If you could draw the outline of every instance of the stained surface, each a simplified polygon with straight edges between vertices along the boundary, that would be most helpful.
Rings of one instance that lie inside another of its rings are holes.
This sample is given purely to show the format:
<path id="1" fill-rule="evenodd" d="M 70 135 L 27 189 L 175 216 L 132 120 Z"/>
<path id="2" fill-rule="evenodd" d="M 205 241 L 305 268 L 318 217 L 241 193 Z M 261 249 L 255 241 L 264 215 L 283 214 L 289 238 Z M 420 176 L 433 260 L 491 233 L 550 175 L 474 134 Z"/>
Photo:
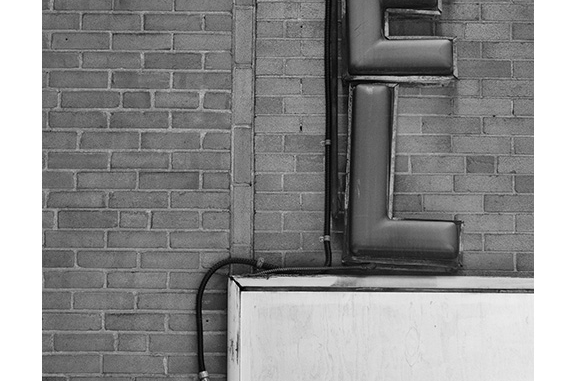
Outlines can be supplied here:
<path id="1" fill-rule="evenodd" d="M 355 256 L 377 258 L 448 260 L 457 258 L 459 247 L 459 226 L 454 222 L 446 221 L 395 220 L 389 219 L 390 175 L 390 165 L 392 144 L 393 88 L 379 84 L 363 84 L 355 87 L 353 91 L 352 117 L 351 156 L 347 239 L 348 245 L 348 255 Z"/>
<path id="2" fill-rule="evenodd" d="M 238 357 L 241 378 L 229 373 L 232 380 L 300 381 L 307 380 L 399 380 L 422 381 L 437 380 L 498 381 L 533 380 L 533 294 L 411 293 L 339 292 L 242 292 Z"/>

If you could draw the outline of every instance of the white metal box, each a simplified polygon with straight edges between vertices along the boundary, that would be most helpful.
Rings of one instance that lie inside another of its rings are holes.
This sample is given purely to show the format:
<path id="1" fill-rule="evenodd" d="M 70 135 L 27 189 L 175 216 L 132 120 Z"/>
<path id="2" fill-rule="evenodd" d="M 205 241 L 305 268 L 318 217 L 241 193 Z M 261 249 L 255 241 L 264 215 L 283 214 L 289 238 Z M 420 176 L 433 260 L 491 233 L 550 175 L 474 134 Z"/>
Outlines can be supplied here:
<path id="1" fill-rule="evenodd" d="M 273 276 L 269 278 L 253 277 L 232 277 L 229 282 L 228 317 L 228 381 L 373 381 L 377 380 L 408 381 L 525 381 L 533 379 L 533 301 L 533 279 L 476 277 L 334 276 Z"/>

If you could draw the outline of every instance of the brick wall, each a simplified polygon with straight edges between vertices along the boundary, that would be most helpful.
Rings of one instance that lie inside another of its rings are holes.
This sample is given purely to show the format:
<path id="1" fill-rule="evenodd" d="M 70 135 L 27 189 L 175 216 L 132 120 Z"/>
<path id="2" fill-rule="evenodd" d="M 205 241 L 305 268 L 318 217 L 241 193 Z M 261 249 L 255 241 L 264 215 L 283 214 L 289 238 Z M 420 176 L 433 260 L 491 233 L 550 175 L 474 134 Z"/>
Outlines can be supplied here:
<path id="1" fill-rule="evenodd" d="M 289 265 L 322 263 L 323 151 L 324 118 L 323 79 L 323 1 L 265 1 L 233 0 L 43 0 L 43 313 L 43 381 L 122 381 L 193 380 L 196 376 L 194 298 L 201 276 L 214 261 L 229 256 L 263 256 L 270 262 Z M 457 37 L 460 80 L 446 87 L 401 88 L 395 207 L 397 216 L 464 219 L 463 259 L 466 273 L 530 276 L 533 268 L 532 240 L 533 220 L 533 86 L 532 3 L 524 1 L 444 1 L 444 13 L 438 22 L 396 20 L 391 29 L 397 34 L 433 34 Z M 225 379 L 225 276 L 214 278 L 205 297 L 206 362 L 213 379 Z M 346 89 L 340 95 L 340 170 L 344 171 Z M 340 233 L 333 244 L 336 264 L 342 251 Z M 341 220 L 334 227 L 341 232 Z"/>
<path id="2" fill-rule="evenodd" d="M 107 380 L 189 380 L 196 371 L 195 326 L 192 313 L 197 285 L 210 264 L 228 255 L 230 232 L 231 95 L 232 81 L 232 0 L 49 0 L 43 2 L 43 258 L 43 353 L 44 380 L 90 381 L 104 374 Z M 206 295 L 207 363 L 215 378 L 225 373 L 225 277 L 218 277 Z"/>
<path id="3" fill-rule="evenodd" d="M 529 1 L 498 0 L 487 1 L 443 0 L 443 15 L 437 20 L 391 18 L 391 35 L 430 35 L 456 37 L 459 80 L 445 87 L 400 87 L 394 208 L 396 217 L 443 219 L 459 219 L 464 221 L 462 240 L 464 274 L 531 276 L 533 268 L 533 4 Z M 258 6 L 255 147 L 256 151 L 255 248 L 257 253 L 285 264 L 320 264 L 324 258 L 318 237 L 322 235 L 323 163 L 323 70 L 323 2 L 302 0 L 297 2 L 260 1 Z M 342 89 L 340 100 L 340 171 L 344 170 L 347 89 Z M 341 250 L 341 234 L 337 234 L 334 243 L 336 258 Z M 335 229 L 341 231 L 341 220 Z"/>

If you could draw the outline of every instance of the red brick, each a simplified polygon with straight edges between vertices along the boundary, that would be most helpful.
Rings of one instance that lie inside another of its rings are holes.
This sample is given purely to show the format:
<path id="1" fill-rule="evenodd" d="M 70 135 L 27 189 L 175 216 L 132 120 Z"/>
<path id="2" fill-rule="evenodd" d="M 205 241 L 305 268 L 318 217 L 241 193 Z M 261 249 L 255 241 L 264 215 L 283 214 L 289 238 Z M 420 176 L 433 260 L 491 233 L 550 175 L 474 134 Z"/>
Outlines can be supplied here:
<path id="1" fill-rule="evenodd" d="M 187 192 L 175 191 L 177 192 L 172 192 L 171 207 L 177 208 L 208 209 L 226 209 L 230 207 L 230 195 L 226 192 Z"/>
<path id="2" fill-rule="evenodd" d="M 451 137 L 447 135 L 420 136 L 414 135 L 401 135 L 397 137 L 397 152 L 402 153 L 447 153 L 451 152 Z"/>
<path id="3" fill-rule="evenodd" d="M 212 51 L 231 50 L 231 43 L 232 39 L 230 34 L 217 34 L 205 33 L 185 34 L 174 34 L 174 49 L 178 50 Z"/>
<path id="4" fill-rule="evenodd" d="M 227 14 L 205 14 L 205 31 L 230 31 L 232 28 L 232 19 L 231 15 Z"/>
<path id="5" fill-rule="evenodd" d="M 164 331 L 164 314 L 134 313 L 105 313 L 105 324 L 106 330 L 135 331 Z"/>
<path id="6" fill-rule="evenodd" d="M 159 112 L 155 111 L 143 112 L 128 112 L 124 111 L 122 112 L 115 112 L 111 113 L 110 122 L 110 128 L 144 129 L 161 129 L 168 128 L 169 122 L 169 116 L 167 112 Z"/>
<path id="7" fill-rule="evenodd" d="M 135 208 L 139 209 L 144 208 L 168 208 L 168 196 L 167 192 L 112 192 L 110 195 L 110 208 Z"/>
<path id="8" fill-rule="evenodd" d="M 231 89 L 231 75 L 227 73 L 209 73 L 204 72 L 200 73 L 174 73 L 174 87 L 181 89 L 219 89 L 224 90 Z M 201 66 L 201 60 L 198 54 L 197 65 Z M 178 54 L 191 55 L 195 54 L 182 53 Z M 189 58 L 185 61 L 189 64 Z M 170 58 L 169 62 L 173 62 Z M 149 65 L 147 61 L 145 65 Z"/>
<path id="9" fill-rule="evenodd" d="M 297 18 L 299 15 L 299 4 L 295 3 L 261 3 L 257 8 L 257 19 L 282 19 Z"/>
<path id="10" fill-rule="evenodd" d="M 84 14 L 82 21 L 82 29 L 89 30 L 121 31 L 130 30 L 141 30 L 141 23 L 140 16 L 136 14 L 115 14 Z"/>
<path id="11" fill-rule="evenodd" d="M 230 156 L 229 152 L 206 152 L 204 151 L 200 152 L 195 152 L 173 153 L 173 169 L 192 169 L 207 170 L 214 169 L 229 170 L 230 166 Z"/>
<path id="12" fill-rule="evenodd" d="M 142 253 L 141 258 L 141 268 L 164 269 L 197 269 L 199 266 L 199 254 L 192 252 L 176 252 L 172 250 L 168 252 L 150 252 Z"/>
<path id="13" fill-rule="evenodd" d="M 418 156 L 411 156 L 411 161 L 412 171 L 415 173 L 462 173 L 465 169 L 465 164 L 464 157 L 458 156 Z"/>
<path id="14" fill-rule="evenodd" d="M 301 248 L 301 237 L 299 233 L 278 233 L 258 232 L 254 232 L 254 249 L 259 250 L 296 250 Z"/>
<path id="15" fill-rule="evenodd" d="M 113 228 L 118 226 L 118 213 L 115 211 L 60 211 L 58 214 L 58 228 Z"/>
<path id="16" fill-rule="evenodd" d="M 117 292 L 103 291 L 101 292 L 79 292 L 74 294 L 74 308 L 77 309 L 113 310 L 124 309 L 132 309 L 134 305 L 134 296 L 132 293 L 122 292 Z"/>
<path id="17" fill-rule="evenodd" d="M 175 7 L 175 11 L 232 11 L 232 2 L 229 0 L 176 0 Z"/>
<path id="18" fill-rule="evenodd" d="M 104 33 L 61 33 L 53 33 L 52 38 L 52 49 L 79 50 L 104 50 L 109 49 L 110 43 L 110 38 L 108 34 Z"/>
<path id="19" fill-rule="evenodd" d="M 106 153 L 98 153 L 90 154 L 86 153 L 52 152 L 48 152 L 48 168 L 55 169 L 106 169 L 108 165 L 108 158 Z"/>
<path id="20" fill-rule="evenodd" d="M 530 60 L 524 61 L 513 61 L 513 78 L 525 78 L 534 79 L 534 61 Z"/>
<path id="21" fill-rule="evenodd" d="M 258 210 L 254 216 L 254 231 L 277 231 L 277 232 L 281 231 L 282 225 L 282 217 L 281 213 L 277 212 L 270 213 L 266 212 L 261 212 Z"/>
<path id="22" fill-rule="evenodd" d="M 531 253 L 517 253 L 516 256 L 516 263 L 517 271 L 534 271 L 534 255 Z"/>
<path id="23" fill-rule="evenodd" d="M 107 288 L 121 288 L 144 289 L 161 289 L 166 288 L 167 280 L 167 273 L 139 272 L 131 271 L 133 272 L 114 272 L 108 273 L 107 280 Z"/>
<path id="24" fill-rule="evenodd" d="M 512 40 L 534 40 L 534 23 L 512 23 Z"/>
<path id="25" fill-rule="evenodd" d="M 42 324 L 43 330 L 54 330 L 65 331 L 69 330 L 80 331 L 100 331 L 102 324 L 100 315 L 96 313 L 48 313 L 43 315 Z"/>
<path id="26" fill-rule="evenodd" d="M 77 174 L 78 182 L 78 189 L 134 189 L 136 186 L 136 172 L 83 172 Z"/>
<path id="27" fill-rule="evenodd" d="M 534 160 L 533 156 L 501 156 L 498 161 L 497 172 L 501 173 L 522 174 L 532 174 L 534 171 Z"/>
<path id="28" fill-rule="evenodd" d="M 463 78 L 511 78 L 511 62 L 503 60 L 459 60 L 457 64 L 458 66 L 458 74 Z"/>
<path id="29" fill-rule="evenodd" d="M 299 40 L 273 39 L 258 39 L 256 42 L 256 53 L 258 57 L 295 57 L 300 56 L 301 53 L 300 48 L 301 44 Z"/>
<path id="30" fill-rule="evenodd" d="M 231 70 L 231 54 L 228 52 L 222 52 L 218 53 L 206 53 L 205 56 L 204 69 L 209 70 Z"/>
<path id="31" fill-rule="evenodd" d="M 485 212 L 532 212 L 534 205 L 533 195 L 485 195 Z"/>
<path id="32" fill-rule="evenodd" d="M 71 292 L 46 292 L 42 291 L 42 310 L 53 310 L 57 309 L 62 310 L 67 310 L 71 309 Z"/>
<path id="33" fill-rule="evenodd" d="M 453 177 L 446 175 L 441 176 L 439 175 L 425 175 L 421 176 L 411 175 L 406 176 L 402 175 L 395 175 L 395 192 L 449 192 L 453 191 Z"/>
<path id="34" fill-rule="evenodd" d="M 122 106 L 125 108 L 151 108 L 151 94 L 148 92 L 125 92 L 122 97 Z"/>
<path id="35" fill-rule="evenodd" d="M 197 231 L 195 232 L 174 232 L 170 233 L 170 247 L 175 248 L 213 249 L 224 249 L 229 247 L 229 234 L 226 232 L 217 232 Z"/>
<path id="36" fill-rule="evenodd" d="M 151 310 L 191 310 L 194 306 L 195 296 L 189 293 L 169 293 L 164 292 L 160 293 L 140 293 L 138 300 L 138 309 Z"/>
<path id="37" fill-rule="evenodd" d="M 138 68 L 141 66 L 140 53 L 108 52 L 85 52 L 83 55 L 82 67 L 87 68 Z"/>
<path id="38" fill-rule="evenodd" d="M 482 206 L 482 196 L 476 195 L 424 195 L 424 211 L 445 211 L 462 212 L 469 211 L 480 212 L 483 210 Z"/>
<path id="39" fill-rule="evenodd" d="M 112 168 L 150 168 L 167 169 L 169 165 L 169 156 L 167 153 L 159 152 L 115 152 L 112 154 L 111 165 Z"/>
<path id="40" fill-rule="evenodd" d="M 478 176 L 468 175 L 463 175 L 461 176 L 455 176 L 454 181 L 454 188 L 455 192 L 474 192 L 491 193 L 512 192 L 512 176 L 494 176 L 496 175 L 488 176 L 482 175 Z"/>
<path id="41" fill-rule="evenodd" d="M 534 191 L 534 176 L 515 176 L 515 191 L 518 193 L 533 193 Z"/>
<path id="42" fill-rule="evenodd" d="M 42 255 L 42 268 L 66 268 L 74 266 L 74 251 L 50 250 L 43 250 Z"/>
<path id="43" fill-rule="evenodd" d="M 82 134 L 80 142 L 80 148 L 87 149 L 109 149 L 113 150 L 120 149 L 131 149 L 138 148 L 139 144 L 139 138 L 138 133 L 126 132 L 86 132 Z"/>
<path id="44" fill-rule="evenodd" d="M 422 119 L 422 132 L 432 134 L 477 134 L 481 132 L 481 122 L 480 118 L 472 117 L 461 118 L 461 117 L 426 116 L 425 116 Z"/>
<path id="45" fill-rule="evenodd" d="M 77 352 L 91 352 L 110 351 L 114 351 L 114 338 L 112 334 L 56 334 L 54 337 L 54 347 L 56 351 Z"/>
<path id="46" fill-rule="evenodd" d="M 146 14 L 144 17 L 144 29 L 147 30 L 174 31 L 201 31 L 202 18 L 199 15 L 193 14 Z"/>
<path id="47" fill-rule="evenodd" d="M 42 30 L 75 30 L 79 29 L 80 20 L 78 14 L 70 13 L 42 13 Z"/>
<path id="48" fill-rule="evenodd" d="M 108 234 L 108 247 L 125 248 L 158 248 L 167 247 L 167 236 L 165 232 L 139 231 L 110 231 Z"/>
<path id="49" fill-rule="evenodd" d="M 134 33 L 115 33 L 112 37 L 112 49 L 117 50 L 125 50 L 132 51 L 136 50 L 140 51 L 159 50 L 170 50 L 172 47 L 172 40 L 170 34 Z"/>
<path id="50" fill-rule="evenodd" d="M 171 331 L 195 331 L 195 316 L 191 314 L 170 314 L 169 317 L 168 324 Z M 213 313 L 208 312 L 201 315 L 204 317 L 203 326 L 205 332 L 216 331 L 222 331 L 226 330 L 227 324 L 227 315 L 224 313 L 213 312 Z"/>
<path id="51" fill-rule="evenodd" d="M 158 108 L 166 108 L 189 109 L 195 109 L 199 107 L 199 94 L 195 92 L 155 92 L 155 106 Z"/>
<path id="52" fill-rule="evenodd" d="M 323 72 L 323 60 L 306 58 L 306 59 L 291 58 L 286 60 L 285 65 L 285 74 L 291 76 L 321 76 Z"/>
<path id="53" fill-rule="evenodd" d="M 178 272 L 174 272 L 170 274 L 169 289 L 184 289 L 193 290 L 197 288 L 201 281 L 205 273 L 195 272 L 196 273 Z M 210 280 L 209 286 L 211 290 L 226 290 L 227 284 L 227 276 L 220 274 L 215 274 Z"/>
<path id="54" fill-rule="evenodd" d="M 148 224 L 149 217 L 147 212 L 121 212 L 120 217 L 120 227 L 127 228 L 147 228 Z"/>
<path id="55" fill-rule="evenodd" d="M 206 111 L 202 112 L 173 112 L 172 115 L 173 119 L 172 123 L 174 128 L 185 128 L 208 129 L 216 129 L 229 130 L 231 127 L 231 114 L 227 112 L 215 112 Z"/>
<path id="56" fill-rule="evenodd" d="M 45 231 L 45 237 L 46 247 L 62 248 L 102 247 L 104 246 L 104 232 L 87 231 L 57 230 L 59 231 Z"/>
<path id="57" fill-rule="evenodd" d="M 104 355 L 103 360 L 103 369 L 104 373 L 133 373 L 156 374 L 163 374 L 164 372 L 163 358 L 162 357 L 147 355 Z"/>
<path id="58" fill-rule="evenodd" d="M 464 269 L 473 270 L 479 270 L 512 271 L 514 270 L 513 255 L 509 253 L 490 253 L 487 255 L 480 252 L 475 253 L 472 252 L 468 253 L 464 253 L 462 259 Z"/>
<path id="59" fill-rule="evenodd" d="M 91 192 L 88 191 L 84 192 L 50 192 L 47 203 L 48 207 L 59 208 L 101 208 L 105 207 L 105 193 L 101 192 Z"/>
<path id="60" fill-rule="evenodd" d="M 69 189 L 74 187 L 74 182 L 73 173 L 71 172 L 44 171 L 42 174 L 42 189 Z"/>
<path id="61" fill-rule="evenodd" d="M 85 268 L 135 268 L 137 264 L 136 259 L 137 255 L 136 252 L 130 251 L 78 251 L 77 258 L 78 266 Z"/>
<path id="62" fill-rule="evenodd" d="M 515 222 L 517 232 L 533 232 L 534 230 L 534 217 L 532 214 L 526 215 L 516 215 L 516 224 Z"/>
<path id="63" fill-rule="evenodd" d="M 75 149 L 77 142 L 77 134 L 74 132 L 42 132 L 42 149 Z"/>
<path id="64" fill-rule="evenodd" d="M 42 54 L 42 68 L 79 68 L 79 53 L 57 52 L 44 51 Z"/>
<path id="65" fill-rule="evenodd" d="M 147 342 L 148 340 L 146 335 L 136 334 L 119 334 L 118 337 L 118 351 L 139 352 L 145 352 L 147 348 Z"/>
<path id="66" fill-rule="evenodd" d="M 281 211 L 290 210 L 300 210 L 301 208 L 299 196 L 297 194 L 289 193 L 256 193 L 254 198 L 255 206 L 256 210 L 273 210 Z"/>
<path id="67" fill-rule="evenodd" d="M 169 87 L 170 77 L 169 73 L 153 72 L 144 72 L 144 73 L 128 71 L 124 71 L 120 72 L 114 72 L 112 79 L 112 88 L 129 88 L 152 89 L 167 88 Z"/>
<path id="68" fill-rule="evenodd" d="M 214 229 L 230 229 L 230 216 L 229 212 L 203 212 L 202 215 L 202 228 L 207 230 Z"/>
<path id="69" fill-rule="evenodd" d="M 173 9 L 173 0 L 114 0 L 114 10 L 131 11 L 169 11 Z"/>
<path id="70" fill-rule="evenodd" d="M 49 125 L 53 128 L 103 128 L 107 127 L 107 122 L 105 113 L 101 111 L 51 111 L 49 117 Z"/>
<path id="71" fill-rule="evenodd" d="M 478 137 L 464 136 L 455 136 L 453 139 L 453 151 L 460 153 L 485 154 L 509 154 L 511 150 L 511 140 L 507 137 L 500 137 L 482 136 Z"/>
<path id="72" fill-rule="evenodd" d="M 534 244 L 533 243 L 533 235 L 521 234 L 485 234 L 485 249 L 488 251 L 533 251 Z"/>
<path id="73" fill-rule="evenodd" d="M 152 229 L 195 229 L 199 228 L 199 216 L 198 212 L 192 211 L 154 211 L 152 214 Z"/>
<path id="74" fill-rule="evenodd" d="M 108 91 L 75 91 L 73 92 L 62 92 L 61 97 L 61 102 L 62 108 L 114 108 L 120 105 L 120 93 Z"/>
<path id="75" fill-rule="evenodd" d="M 42 358 L 42 373 L 68 374 L 71 373 L 96 373 L 100 371 L 100 356 L 95 354 L 91 355 L 77 354 L 72 355 L 66 354 L 68 355 L 44 355 Z"/>
<path id="76" fill-rule="evenodd" d="M 201 64 L 202 56 L 198 53 L 144 53 L 144 67 L 148 69 L 171 69 L 175 70 L 186 69 L 201 69 L 202 63 Z M 177 83 L 175 78 L 173 83 Z M 175 72 L 174 76 L 176 76 Z"/>
<path id="77" fill-rule="evenodd" d="M 172 132 L 168 133 L 144 132 L 142 135 L 142 149 L 160 149 L 164 150 L 169 149 L 185 149 L 183 150 L 198 149 L 200 146 L 200 134 L 196 132 Z"/>
<path id="78" fill-rule="evenodd" d="M 482 19 L 487 20 L 533 20 L 534 10 L 533 5 L 529 4 L 481 4 Z"/>
<path id="79" fill-rule="evenodd" d="M 102 272 L 88 271 L 53 271 L 51 272 L 44 272 L 44 287 L 49 288 L 63 289 L 72 288 L 102 288 L 104 284 L 104 275 Z"/>
<path id="80" fill-rule="evenodd" d="M 393 209 L 399 212 L 417 212 L 423 210 L 422 203 L 422 199 L 420 195 L 411 195 L 395 194 L 393 201 Z"/>
<path id="81" fill-rule="evenodd" d="M 491 156 L 466 156 L 466 168 L 468 173 L 495 173 L 495 157 Z"/>
<path id="82" fill-rule="evenodd" d="M 140 174 L 139 185 L 141 189 L 197 189 L 199 186 L 199 174 L 196 172 L 142 172 Z"/>
<path id="83" fill-rule="evenodd" d="M 54 0 L 54 10 L 112 10 L 112 0 Z"/>
<path id="84" fill-rule="evenodd" d="M 223 110 L 227 110 L 231 109 L 231 94 L 227 93 L 213 93 L 209 92 L 204 94 L 203 103 L 203 109 Z"/>

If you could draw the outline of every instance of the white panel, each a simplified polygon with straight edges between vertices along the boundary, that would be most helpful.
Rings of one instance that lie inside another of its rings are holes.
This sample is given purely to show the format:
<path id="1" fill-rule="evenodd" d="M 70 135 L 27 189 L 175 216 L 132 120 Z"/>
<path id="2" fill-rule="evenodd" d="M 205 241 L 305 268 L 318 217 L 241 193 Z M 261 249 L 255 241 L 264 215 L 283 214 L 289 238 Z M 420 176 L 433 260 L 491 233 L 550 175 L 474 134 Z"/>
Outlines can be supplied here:
<path id="1" fill-rule="evenodd" d="M 308 381 L 312 380 L 347 381 L 435 381 L 525 381 L 533 379 L 533 294 L 513 293 L 443 293 L 403 292 L 301 292 L 276 291 L 272 292 L 241 292 L 241 299 L 240 314 L 239 366 L 234 369 L 240 372 L 242 381 Z"/>

